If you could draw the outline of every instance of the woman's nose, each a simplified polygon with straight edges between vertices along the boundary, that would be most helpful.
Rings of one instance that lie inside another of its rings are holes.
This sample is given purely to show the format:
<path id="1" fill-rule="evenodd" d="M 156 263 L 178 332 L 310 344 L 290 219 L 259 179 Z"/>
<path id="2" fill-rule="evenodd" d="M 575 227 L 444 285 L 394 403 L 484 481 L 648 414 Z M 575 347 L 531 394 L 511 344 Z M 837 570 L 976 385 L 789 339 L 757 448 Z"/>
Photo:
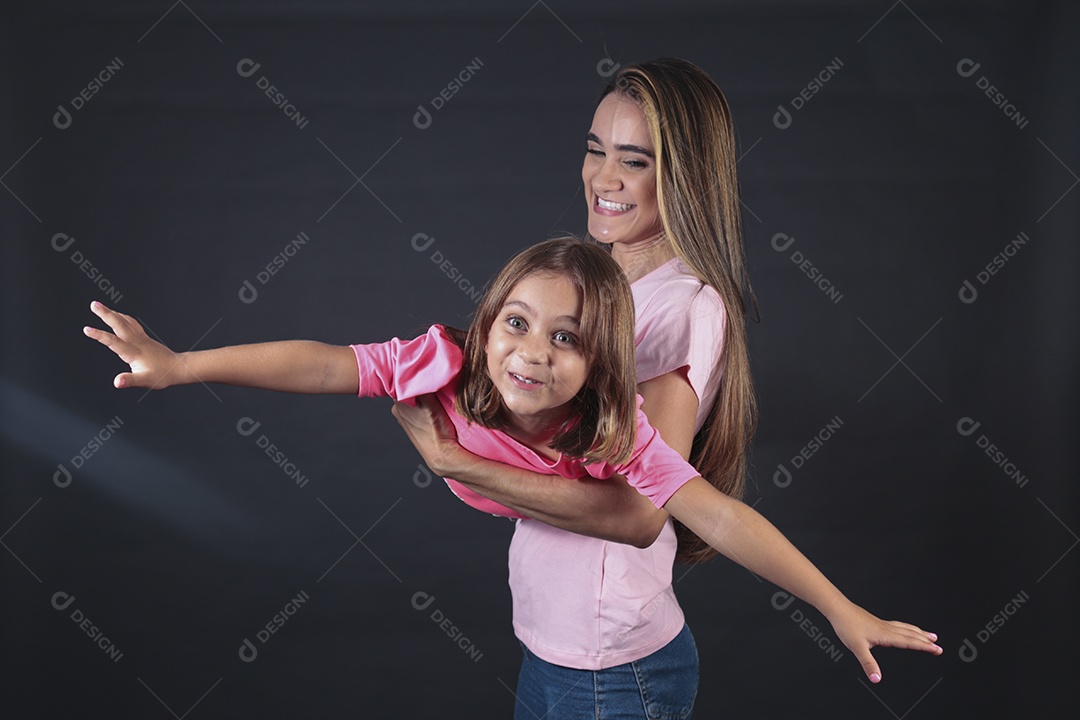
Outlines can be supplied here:
<path id="1" fill-rule="evenodd" d="M 603 190 L 617 190 L 621 188 L 621 177 L 619 176 L 617 164 L 611 160 L 605 159 L 598 170 L 594 180 L 594 185 L 596 189 Z"/>

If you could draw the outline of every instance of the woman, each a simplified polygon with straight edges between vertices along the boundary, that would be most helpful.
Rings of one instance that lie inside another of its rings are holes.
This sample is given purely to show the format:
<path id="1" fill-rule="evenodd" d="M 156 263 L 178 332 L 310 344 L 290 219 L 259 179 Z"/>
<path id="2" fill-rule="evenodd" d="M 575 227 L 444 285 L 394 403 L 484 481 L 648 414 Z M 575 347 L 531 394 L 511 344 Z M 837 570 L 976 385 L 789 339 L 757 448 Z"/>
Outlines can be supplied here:
<path id="1" fill-rule="evenodd" d="M 729 108 L 719 87 L 699 68 L 684 60 L 662 59 L 622 68 L 605 91 L 592 119 L 582 173 L 590 236 L 605 245 L 631 281 L 636 311 L 637 380 L 645 414 L 664 439 L 718 488 L 735 498 L 741 497 L 756 413 L 746 345 L 744 292 L 752 300 L 741 243 L 733 129 Z M 670 583 L 673 560 L 700 562 L 716 552 L 690 532 L 677 532 L 668 516 L 623 483 L 569 483 L 477 458 L 458 446 L 444 416 L 429 402 L 415 408 L 395 406 L 394 413 L 433 471 L 456 479 L 471 489 L 532 519 L 518 521 L 510 551 L 510 582 L 514 600 L 514 625 L 525 655 L 518 685 L 515 717 L 689 717 L 697 690 L 697 654 Z M 759 574 L 804 588 L 804 598 L 832 619 L 847 601 L 826 581 L 801 575 L 786 563 L 785 550 L 763 560 Z M 880 671 L 869 651 L 874 645 L 914 646 L 897 637 L 901 624 L 886 624 L 867 614 L 870 632 L 841 638 L 859 659 L 872 682 L 880 681 Z"/>

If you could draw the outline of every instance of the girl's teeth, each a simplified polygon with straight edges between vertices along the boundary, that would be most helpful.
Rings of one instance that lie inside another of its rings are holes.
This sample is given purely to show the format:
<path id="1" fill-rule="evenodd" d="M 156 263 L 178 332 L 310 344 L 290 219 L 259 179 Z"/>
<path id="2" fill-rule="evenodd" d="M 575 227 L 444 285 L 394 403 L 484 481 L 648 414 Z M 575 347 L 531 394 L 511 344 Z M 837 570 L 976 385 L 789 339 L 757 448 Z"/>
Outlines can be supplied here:
<path id="1" fill-rule="evenodd" d="M 633 208 L 635 205 L 619 203 L 608 201 L 602 198 L 598 197 L 598 204 L 600 208 L 616 211 L 627 211 Z"/>
<path id="2" fill-rule="evenodd" d="M 530 384 L 538 384 L 538 381 L 532 380 L 519 375 L 515 373 L 512 373 L 513 376 L 520 381 Z"/>

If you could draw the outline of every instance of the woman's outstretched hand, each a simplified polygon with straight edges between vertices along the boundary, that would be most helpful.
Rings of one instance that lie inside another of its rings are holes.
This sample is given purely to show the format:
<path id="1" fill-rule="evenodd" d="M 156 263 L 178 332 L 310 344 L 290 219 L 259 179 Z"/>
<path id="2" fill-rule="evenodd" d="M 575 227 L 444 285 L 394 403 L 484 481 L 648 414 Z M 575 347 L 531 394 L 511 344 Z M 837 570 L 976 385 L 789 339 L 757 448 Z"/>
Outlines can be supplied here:
<path id="1" fill-rule="evenodd" d="M 851 604 L 831 620 L 834 630 L 839 638 L 861 664 L 866 675 L 871 683 L 879 683 L 882 678 L 880 668 L 870 651 L 873 647 L 891 647 L 928 652 L 935 655 L 942 655 L 943 649 L 936 644 L 937 635 L 910 624 L 896 621 L 883 621 L 855 604 Z"/>
<path id="2" fill-rule="evenodd" d="M 185 382 L 180 378 L 185 369 L 181 357 L 162 344 L 149 338 L 141 326 L 134 318 L 110 309 L 96 301 L 91 303 L 90 309 L 112 329 L 112 333 L 88 326 L 83 329 L 85 335 L 96 340 L 110 349 L 124 362 L 130 366 L 131 372 L 118 374 L 114 379 L 113 385 L 118 388 L 138 387 L 158 389 Z"/>
<path id="3" fill-rule="evenodd" d="M 415 407 L 399 402 L 393 404 L 392 412 L 412 443 L 432 472 L 442 477 L 453 476 L 455 466 L 454 459 L 461 453 L 467 452 L 459 445 L 454 425 L 436 398 L 432 394 L 417 397 Z"/>

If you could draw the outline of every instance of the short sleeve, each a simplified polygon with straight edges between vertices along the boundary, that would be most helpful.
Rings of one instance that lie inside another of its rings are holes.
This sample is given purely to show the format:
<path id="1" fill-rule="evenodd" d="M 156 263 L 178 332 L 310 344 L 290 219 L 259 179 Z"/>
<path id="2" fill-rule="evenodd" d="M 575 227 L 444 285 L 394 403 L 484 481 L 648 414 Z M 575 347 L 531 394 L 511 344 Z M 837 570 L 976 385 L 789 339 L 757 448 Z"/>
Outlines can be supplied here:
<path id="1" fill-rule="evenodd" d="M 690 480 L 699 475 L 698 471 L 665 443 L 656 429 L 651 426 L 640 406 L 640 395 L 638 400 L 636 441 L 631 457 L 625 464 L 615 467 L 614 471 L 626 477 L 628 483 L 648 498 L 658 508 L 662 508 L 676 491 Z"/>
<path id="2" fill-rule="evenodd" d="M 680 276 L 665 283 L 647 298 L 642 298 L 638 306 L 635 339 L 638 383 L 644 382 L 685 367 L 689 381 L 703 406 L 709 404 L 716 390 L 708 384 L 721 354 L 727 315 L 722 300 L 713 288 L 703 285 L 692 276 Z"/>
<path id="3" fill-rule="evenodd" d="M 411 340 L 393 339 L 384 343 L 352 345 L 358 364 L 359 397 L 374 397 L 387 396 L 400 401 L 439 391 L 456 380 L 462 365 L 462 351 L 442 326 L 431 326 L 426 334 Z"/>

